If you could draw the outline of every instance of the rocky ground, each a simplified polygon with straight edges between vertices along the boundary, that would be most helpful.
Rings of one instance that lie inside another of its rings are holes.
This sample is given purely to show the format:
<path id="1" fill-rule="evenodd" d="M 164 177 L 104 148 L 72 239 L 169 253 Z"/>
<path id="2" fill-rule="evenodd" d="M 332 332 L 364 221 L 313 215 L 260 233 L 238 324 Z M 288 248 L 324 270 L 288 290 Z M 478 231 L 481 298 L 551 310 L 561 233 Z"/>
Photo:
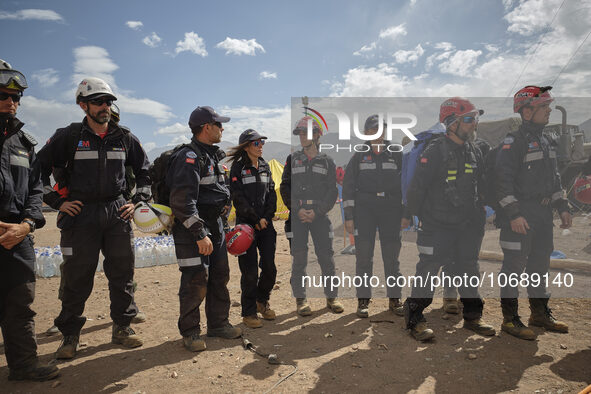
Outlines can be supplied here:
<path id="1" fill-rule="evenodd" d="M 463 329 L 460 316 L 443 314 L 439 291 L 426 316 L 436 335 L 434 343 L 418 344 L 403 328 L 402 319 L 387 311 L 387 301 L 379 288 L 370 307 L 370 319 L 356 318 L 354 292 L 343 289 L 345 312 L 339 315 L 328 312 L 322 298 L 310 299 L 314 314 L 308 318 L 297 317 L 289 283 L 290 257 L 281 222 L 274 222 L 279 233 L 277 252 L 278 281 L 270 302 L 277 313 L 277 319 L 256 330 L 244 328 L 240 316 L 240 274 L 236 258 L 230 257 L 231 275 L 229 286 L 232 301 L 230 322 L 243 326 L 244 336 L 263 353 L 276 353 L 282 364 L 269 364 L 266 359 L 242 348 L 242 340 L 206 338 L 207 350 L 198 354 L 185 351 L 177 328 L 179 272 L 175 265 L 137 269 L 137 305 L 148 315 L 148 321 L 134 327 L 146 342 L 141 348 L 126 350 L 110 343 L 111 323 L 109 316 L 108 287 L 104 274 L 96 273 L 94 290 L 86 306 L 87 322 L 82 332 L 80 352 L 73 361 L 58 362 L 62 374 L 57 380 L 40 383 L 7 382 L 8 370 L 1 346 L 0 352 L 0 393 L 34 393 L 123 392 L 127 393 L 236 392 L 265 392 L 284 379 L 273 392 L 466 392 L 526 392 L 563 393 L 578 392 L 591 383 L 591 275 L 572 271 L 575 285 L 564 296 L 551 301 L 555 315 L 570 324 L 569 334 L 550 333 L 538 328 L 536 341 L 522 341 L 502 333 L 490 338 L 478 337 Z M 39 355 L 44 362 L 52 361 L 61 337 L 44 335 L 61 309 L 57 299 L 59 278 L 38 279 L 35 304 Z M 570 235 L 563 235 L 560 229 L 555 229 L 555 248 L 562 251 L 570 258 L 591 260 L 583 250 L 590 240 L 591 226 L 585 217 L 578 216 Z M 400 259 L 403 274 L 412 275 L 417 259 L 416 247 L 412 242 L 413 234 L 406 234 Z M 48 226 L 36 233 L 36 246 L 52 246 L 60 243 L 54 214 L 48 214 Z M 502 319 L 496 289 L 486 299 L 484 319 L 499 329 Z M 355 257 L 337 254 L 343 247 L 342 235 L 335 242 L 337 273 L 351 272 Z M 499 251 L 497 229 L 486 233 L 483 249 Z M 481 261 L 481 271 L 498 272 L 501 264 Z M 525 321 L 530 314 L 524 299 L 519 310 Z M 382 276 L 381 259 L 376 252 L 375 273 Z M 310 273 L 318 273 L 315 259 L 310 257 Z M 555 275 L 566 271 L 551 271 Z"/>

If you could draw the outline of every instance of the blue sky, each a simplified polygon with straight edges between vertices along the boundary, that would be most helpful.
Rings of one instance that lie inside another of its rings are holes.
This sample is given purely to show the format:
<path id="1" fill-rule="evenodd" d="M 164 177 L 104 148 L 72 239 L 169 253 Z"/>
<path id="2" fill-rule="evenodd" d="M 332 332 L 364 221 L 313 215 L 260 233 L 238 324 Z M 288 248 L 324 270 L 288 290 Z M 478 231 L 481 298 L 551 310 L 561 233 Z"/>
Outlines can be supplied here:
<path id="1" fill-rule="evenodd" d="M 100 76 L 112 84 L 122 111 L 122 123 L 130 127 L 147 149 L 183 141 L 189 136 L 187 122 L 190 112 L 198 105 L 210 105 L 234 119 L 226 129 L 224 139 L 234 141 L 242 130 L 252 126 L 276 140 L 288 142 L 290 138 L 290 97 L 295 96 L 386 96 L 443 97 L 455 95 L 505 97 L 527 83 L 549 83 L 554 80 L 591 29 L 591 2 L 570 0 L 406 1 L 316 1 L 282 2 L 278 1 L 232 2 L 175 1 L 161 2 L 131 0 L 93 2 L 57 1 L 4 1 L 0 7 L 0 32 L 4 38 L 0 56 L 26 75 L 30 85 L 18 114 L 30 131 L 43 142 L 56 128 L 82 119 L 83 113 L 74 103 L 74 89 L 83 76 Z M 590 40 L 584 43 L 556 83 L 555 94 L 565 96 L 589 96 L 591 92 L 591 44 Z M 519 81 L 518 76 L 529 59 L 529 64 Z"/>

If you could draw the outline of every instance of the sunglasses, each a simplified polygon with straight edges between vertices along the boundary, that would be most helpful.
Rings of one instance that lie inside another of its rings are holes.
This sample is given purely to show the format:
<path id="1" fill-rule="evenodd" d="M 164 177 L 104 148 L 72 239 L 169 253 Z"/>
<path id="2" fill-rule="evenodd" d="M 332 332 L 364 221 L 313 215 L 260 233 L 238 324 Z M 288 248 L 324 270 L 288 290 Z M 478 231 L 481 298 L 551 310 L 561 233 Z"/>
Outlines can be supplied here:
<path id="1" fill-rule="evenodd" d="M 94 105 L 97 106 L 101 106 L 104 104 L 108 104 L 106 105 L 110 107 L 113 103 L 113 101 L 112 99 L 104 98 L 97 98 L 99 99 L 94 99 L 88 100 L 89 103 Z"/>
<path id="2" fill-rule="evenodd" d="M 257 141 L 253 141 L 252 144 L 255 147 L 263 146 L 265 143 L 265 141 L 263 140 L 255 140 Z"/>
<path id="3" fill-rule="evenodd" d="M 469 124 L 473 123 L 478 122 L 478 116 L 465 116 L 461 117 L 462 122 L 465 123 Z"/>
<path id="4" fill-rule="evenodd" d="M 13 94 L 4 92 L 0 92 L 0 101 L 3 101 L 9 99 L 7 98 L 12 98 L 12 100 L 14 103 L 18 103 L 20 101 L 22 94 L 22 92 L 17 93 Z"/>

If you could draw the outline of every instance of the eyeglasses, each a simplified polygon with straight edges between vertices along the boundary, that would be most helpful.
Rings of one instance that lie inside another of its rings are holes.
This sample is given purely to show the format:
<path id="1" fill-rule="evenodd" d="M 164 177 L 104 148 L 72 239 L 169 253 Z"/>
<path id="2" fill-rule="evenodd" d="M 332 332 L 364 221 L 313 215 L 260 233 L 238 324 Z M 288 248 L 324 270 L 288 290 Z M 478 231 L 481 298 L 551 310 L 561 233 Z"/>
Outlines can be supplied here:
<path id="1" fill-rule="evenodd" d="M 265 140 L 255 140 L 257 141 L 253 141 L 252 144 L 255 147 L 263 146 L 265 144 Z"/>
<path id="2" fill-rule="evenodd" d="M 104 98 L 97 98 L 99 99 L 94 99 L 88 100 L 89 103 L 94 105 L 97 106 L 101 106 L 104 104 L 108 104 L 106 105 L 110 107 L 112 105 L 113 101 L 112 99 Z"/>
<path id="3" fill-rule="evenodd" d="M 472 123 L 478 122 L 478 116 L 464 116 L 461 118 L 463 123 L 471 124 Z"/>
<path id="4" fill-rule="evenodd" d="M 10 97 L 14 103 L 18 103 L 20 101 L 22 94 L 22 92 L 17 93 L 13 94 L 8 93 L 4 92 L 0 92 L 0 101 L 2 101 L 6 100 Z"/>
<path id="5" fill-rule="evenodd" d="M 210 124 L 214 125 L 221 129 L 222 127 L 222 123 L 220 122 L 211 122 Z"/>

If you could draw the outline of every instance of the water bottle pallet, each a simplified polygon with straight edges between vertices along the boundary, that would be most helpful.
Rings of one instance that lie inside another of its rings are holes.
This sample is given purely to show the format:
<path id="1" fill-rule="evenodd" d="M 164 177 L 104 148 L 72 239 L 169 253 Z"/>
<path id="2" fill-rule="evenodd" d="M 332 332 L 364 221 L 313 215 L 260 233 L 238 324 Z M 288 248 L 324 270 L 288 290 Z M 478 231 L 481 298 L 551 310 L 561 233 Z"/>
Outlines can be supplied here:
<path id="1" fill-rule="evenodd" d="M 154 237 L 148 237 L 134 238 L 135 252 L 135 268 L 150 267 L 160 265 L 176 264 L 176 256 L 172 236 L 156 236 Z M 61 275 L 60 266 L 63 261 L 62 251 L 58 245 L 53 247 L 45 247 L 35 248 L 36 261 L 35 265 L 37 277 L 45 278 Z M 97 269 L 98 273 L 102 271 L 104 257 L 101 252 Z"/>

